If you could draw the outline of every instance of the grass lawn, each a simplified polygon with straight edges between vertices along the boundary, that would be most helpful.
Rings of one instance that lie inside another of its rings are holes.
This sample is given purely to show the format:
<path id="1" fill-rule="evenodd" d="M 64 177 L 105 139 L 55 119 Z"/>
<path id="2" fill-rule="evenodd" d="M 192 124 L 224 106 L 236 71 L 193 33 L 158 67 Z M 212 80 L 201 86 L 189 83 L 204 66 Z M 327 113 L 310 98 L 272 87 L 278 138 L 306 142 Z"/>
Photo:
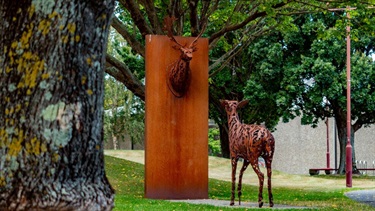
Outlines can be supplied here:
<path id="1" fill-rule="evenodd" d="M 221 207 L 217 207 L 209 205 L 197 205 L 185 203 L 170 202 L 165 200 L 153 200 L 144 198 L 144 165 L 125 160 L 108 156 L 105 155 L 106 173 L 109 180 L 116 192 L 115 201 L 115 211 L 141 210 L 233 210 L 233 208 Z M 373 207 L 355 202 L 344 196 L 344 192 L 349 190 L 344 188 L 339 190 L 311 190 L 280 187 L 273 187 L 274 204 L 281 204 L 308 207 L 302 210 L 351 210 L 356 211 L 361 210 L 374 210 Z M 209 198 L 214 199 L 230 200 L 231 187 L 229 182 L 211 179 L 209 181 Z M 244 185 L 241 198 L 243 202 L 247 201 L 256 202 L 257 200 L 258 186 Z M 267 189 L 265 184 L 263 197 L 265 202 L 268 203 Z M 237 208 L 234 210 L 259 210 L 259 208 Z M 263 206 L 262 210 L 271 210 Z M 330 176 L 329 179 L 335 178 L 340 179 L 344 179 Z M 365 180 L 373 178 L 357 178 Z"/>

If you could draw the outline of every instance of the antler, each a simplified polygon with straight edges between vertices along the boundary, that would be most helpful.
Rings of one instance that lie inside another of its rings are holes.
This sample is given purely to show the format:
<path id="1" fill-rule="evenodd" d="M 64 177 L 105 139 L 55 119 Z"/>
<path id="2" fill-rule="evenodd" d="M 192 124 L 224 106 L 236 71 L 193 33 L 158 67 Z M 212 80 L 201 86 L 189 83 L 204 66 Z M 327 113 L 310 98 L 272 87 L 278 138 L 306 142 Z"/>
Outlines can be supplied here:
<path id="1" fill-rule="evenodd" d="M 173 35 L 173 22 L 178 19 L 173 16 L 169 17 L 168 16 L 164 18 L 164 25 L 163 29 L 166 31 L 167 31 L 167 35 L 170 39 L 170 40 L 174 42 L 181 47 L 185 47 L 184 46 L 177 42 Z M 202 35 L 206 28 L 207 24 L 205 24 L 202 29 L 200 33 L 193 41 L 189 46 L 188 48 L 190 49 L 194 49 L 192 50 L 194 51 L 198 50 L 195 47 L 195 46 L 198 40 Z"/>
<path id="2" fill-rule="evenodd" d="M 173 22 L 177 19 L 172 16 L 170 17 L 164 17 L 164 30 L 167 31 L 167 35 L 170 39 L 179 46 L 172 46 L 181 52 L 180 56 L 173 65 L 168 71 L 167 82 L 169 88 L 173 95 L 177 97 L 183 97 L 188 90 L 191 78 L 190 73 L 190 62 L 193 57 L 192 52 L 197 51 L 196 45 L 197 41 L 204 31 L 205 31 L 206 25 L 205 25 L 200 33 L 188 47 L 184 47 L 187 45 L 182 45 L 176 41 L 173 35 Z"/>
<path id="3" fill-rule="evenodd" d="M 195 46 L 198 40 L 201 36 L 205 30 L 207 25 L 206 23 L 203 27 L 203 28 L 200 33 L 189 46 L 189 48 L 193 49 L 193 51 L 196 51 L 197 50 Z"/>
<path id="4" fill-rule="evenodd" d="M 174 42 L 181 47 L 185 47 L 184 46 L 177 42 L 174 37 L 173 34 L 173 22 L 178 19 L 173 16 L 169 17 L 168 16 L 164 18 L 164 25 L 163 30 L 167 31 L 167 35 L 170 39 L 170 40 Z"/>

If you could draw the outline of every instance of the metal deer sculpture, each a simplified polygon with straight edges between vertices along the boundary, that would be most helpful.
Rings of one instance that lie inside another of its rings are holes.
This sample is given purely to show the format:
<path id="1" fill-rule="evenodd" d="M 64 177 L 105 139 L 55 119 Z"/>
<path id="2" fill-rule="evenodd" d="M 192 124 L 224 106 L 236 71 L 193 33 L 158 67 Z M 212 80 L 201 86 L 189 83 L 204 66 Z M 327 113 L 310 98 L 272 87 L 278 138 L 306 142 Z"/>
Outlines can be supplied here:
<path id="1" fill-rule="evenodd" d="M 240 171 L 238 187 L 238 192 L 239 204 L 241 204 L 241 196 L 242 180 L 243 174 L 249 164 L 250 164 L 257 175 L 259 180 L 259 191 L 258 200 L 259 208 L 263 206 L 263 193 L 264 174 L 259 170 L 258 158 L 263 156 L 267 170 L 269 203 L 271 208 L 273 205 L 273 197 L 271 188 L 271 178 L 272 172 L 271 165 L 274 153 L 275 141 L 273 136 L 270 131 L 263 127 L 258 125 L 250 125 L 241 123 L 238 116 L 237 109 L 241 108 L 247 104 L 248 100 L 239 102 L 235 101 L 221 100 L 221 104 L 225 109 L 227 114 L 229 130 L 230 153 L 232 168 L 232 192 L 230 205 L 234 205 L 236 172 L 237 164 L 239 158 L 243 158 L 243 165 Z"/>
<path id="2" fill-rule="evenodd" d="M 174 47 L 175 49 L 180 51 L 181 53 L 180 57 L 170 66 L 168 67 L 167 72 L 167 84 L 170 90 L 174 96 L 179 98 L 184 96 L 188 89 L 190 84 L 191 79 L 190 62 L 193 57 L 193 52 L 197 50 L 196 45 L 198 40 L 204 32 L 205 26 L 197 37 L 193 41 L 190 45 L 183 45 L 176 41 L 173 35 L 173 21 L 176 20 L 174 17 L 165 17 L 164 20 L 164 29 L 167 30 L 167 35 L 170 39 L 170 40 L 176 44 Z"/>

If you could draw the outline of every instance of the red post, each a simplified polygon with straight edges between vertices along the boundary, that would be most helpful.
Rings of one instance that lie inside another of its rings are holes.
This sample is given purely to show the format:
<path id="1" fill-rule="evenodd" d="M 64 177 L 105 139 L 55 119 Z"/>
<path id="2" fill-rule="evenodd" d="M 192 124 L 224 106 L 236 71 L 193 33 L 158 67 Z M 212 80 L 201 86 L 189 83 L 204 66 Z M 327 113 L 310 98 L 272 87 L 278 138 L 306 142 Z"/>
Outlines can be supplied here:
<path id="1" fill-rule="evenodd" d="M 346 186 L 348 187 L 352 187 L 352 155 L 351 136 L 351 75 L 350 52 L 350 47 L 351 49 L 350 42 L 350 26 L 348 22 L 347 28 L 346 26 L 347 32 L 347 135 L 346 156 Z M 347 11 L 347 15 L 348 21 L 350 20 L 350 14 L 349 12 L 350 8 L 348 7 L 346 13 Z"/>
<path id="2" fill-rule="evenodd" d="M 327 168 L 330 168 L 330 158 L 329 143 L 329 120 L 327 116 L 326 123 L 326 128 L 327 132 L 326 130 L 327 136 L 327 147 L 326 160 Z"/>

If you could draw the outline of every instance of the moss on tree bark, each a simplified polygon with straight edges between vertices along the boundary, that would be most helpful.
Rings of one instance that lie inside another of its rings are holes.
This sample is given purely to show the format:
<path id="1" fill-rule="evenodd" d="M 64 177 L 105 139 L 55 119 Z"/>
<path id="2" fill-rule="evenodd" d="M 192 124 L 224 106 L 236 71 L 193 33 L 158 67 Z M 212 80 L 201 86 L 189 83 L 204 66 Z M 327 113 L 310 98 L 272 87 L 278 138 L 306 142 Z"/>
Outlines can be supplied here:
<path id="1" fill-rule="evenodd" d="M 105 175 L 104 165 L 102 124 L 103 106 L 103 86 L 104 64 L 108 30 L 114 6 L 114 0 L 91 1 L 77 0 L 67 2 L 62 0 L 48 1 L 35 0 L 13 1 L 0 0 L 0 9 L 0 83 L 0 210 L 112 210 L 114 192 Z"/>

